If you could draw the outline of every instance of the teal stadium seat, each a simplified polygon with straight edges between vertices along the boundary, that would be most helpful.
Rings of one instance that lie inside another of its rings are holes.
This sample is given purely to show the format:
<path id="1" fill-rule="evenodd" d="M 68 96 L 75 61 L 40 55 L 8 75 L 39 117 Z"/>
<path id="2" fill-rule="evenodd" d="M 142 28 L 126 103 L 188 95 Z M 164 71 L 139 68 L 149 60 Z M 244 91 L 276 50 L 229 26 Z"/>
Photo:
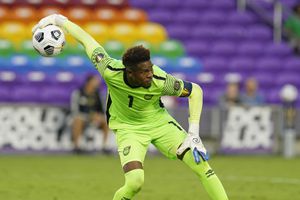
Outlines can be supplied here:
<path id="1" fill-rule="evenodd" d="M 121 58 L 123 53 L 124 53 L 125 49 L 125 48 L 124 44 L 118 41 L 112 40 L 113 41 L 109 41 L 104 44 L 104 47 L 108 54 L 112 57 L 117 59 Z"/>
<path id="2" fill-rule="evenodd" d="M 163 42 L 159 45 L 158 54 L 165 56 L 169 58 L 177 58 L 185 55 L 185 50 L 181 42 L 180 42 L 176 40 L 168 40 Z"/>

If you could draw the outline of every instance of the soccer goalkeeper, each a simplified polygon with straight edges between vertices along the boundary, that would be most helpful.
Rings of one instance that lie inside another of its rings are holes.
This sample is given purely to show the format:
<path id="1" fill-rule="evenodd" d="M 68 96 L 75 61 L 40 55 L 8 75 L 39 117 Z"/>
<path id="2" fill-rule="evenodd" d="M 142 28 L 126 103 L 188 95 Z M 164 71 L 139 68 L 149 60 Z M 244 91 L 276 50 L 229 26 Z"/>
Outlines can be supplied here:
<path id="1" fill-rule="evenodd" d="M 196 84 L 178 79 L 160 69 L 159 67 L 151 63 L 149 50 L 141 46 L 136 46 L 129 49 L 125 52 L 121 60 L 117 60 L 110 57 L 100 44 L 99 44 L 87 33 L 78 26 L 70 21 L 65 16 L 54 14 L 44 18 L 35 26 L 33 30 L 52 24 L 59 26 L 69 33 L 81 43 L 84 47 L 88 56 L 105 81 L 108 88 L 107 111 L 107 119 L 109 126 L 115 133 L 117 142 L 120 159 L 125 175 L 125 183 L 114 195 L 113 200 L 127 200 L 131 199 L 140 191 L 144 181 L 144 174 L 143 165 L 146 152 L 149 145 L 151 143 L 168 158 L 181 160 L 193 170 L 199 178 L 208 194 L 212 200 L 227 200 L 228 198 L 220 181 L 207 162 L 208 158 L 207 152 L 199 136 L 199 128 L 200 116 L 202 109 L 202 89 Z M 189 129 L 187 133 L 181 127 L 168 113 L 160 100 L 163 95 L 188 97 L 189 103 Z"/>

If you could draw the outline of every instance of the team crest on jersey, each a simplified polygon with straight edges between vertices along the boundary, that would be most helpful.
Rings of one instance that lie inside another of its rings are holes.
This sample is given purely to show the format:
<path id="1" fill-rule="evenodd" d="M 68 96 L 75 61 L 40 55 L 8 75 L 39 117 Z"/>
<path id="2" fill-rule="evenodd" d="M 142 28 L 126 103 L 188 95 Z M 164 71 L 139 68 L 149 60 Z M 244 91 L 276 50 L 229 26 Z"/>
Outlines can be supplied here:
<path id="1" fill-rule="evenodd" d="M 153 95 L 147 94 L 145 94 L 144 99 L 148 100 L 152 99 Z"/>
<path id="2" fill-rule="evenodd" d="M 174 84 L 174 90 L 177 91 L 180 89 L 180 83 L 177 79 Z"/>
<path id="3" fill-rule="evenodd" d="M 96 62 L 98 62 L 98 63 L 104 58 L 104 54 L 100 53 L 96 55 Z"/>
<path id="4" fill-rule="evenodd" d="M 129 154 L 131 147 L 132 146 L 128 146 L 124 148 L 123 151 L 123 155 L 126 156 Z"/>

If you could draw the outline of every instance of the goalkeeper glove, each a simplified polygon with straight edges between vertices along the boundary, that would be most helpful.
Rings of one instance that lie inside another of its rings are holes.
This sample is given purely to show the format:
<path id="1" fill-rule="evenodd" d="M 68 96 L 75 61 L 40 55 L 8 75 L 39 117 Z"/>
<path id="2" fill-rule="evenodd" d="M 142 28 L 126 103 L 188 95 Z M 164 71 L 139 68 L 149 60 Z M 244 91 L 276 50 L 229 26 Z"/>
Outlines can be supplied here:
<path id="1" fill-rule="evenodd" d="M 55 25 L 61 27 L 62 27 L 65 21 L 68 20 L 65 16 L 58 14 L 52 14 L 50 15 L 45 17 L 41 19 L 38 23 L 38 24 L 33 27 L 32 32 L 33 33 L 39 28 L 43 28 L 47 26 L 53 24 L 51 25 Z"/>
<path id="2" fill-rule="evenodd" d="M 209 156 L 206 149 L 205 148 L 200 137 L 199 136 L 199 125 L 197 124 L 191 124 L 189 129 L 187 137 L 185 139 L 182 144 L 178 149 L 176 153 L 178 154 L 176 155 L 182 155 L 186 150 L 190 149 L 196 163 L 198 164 L 201 162 L 201 158 L 205 161 L 209 160 Z"/>

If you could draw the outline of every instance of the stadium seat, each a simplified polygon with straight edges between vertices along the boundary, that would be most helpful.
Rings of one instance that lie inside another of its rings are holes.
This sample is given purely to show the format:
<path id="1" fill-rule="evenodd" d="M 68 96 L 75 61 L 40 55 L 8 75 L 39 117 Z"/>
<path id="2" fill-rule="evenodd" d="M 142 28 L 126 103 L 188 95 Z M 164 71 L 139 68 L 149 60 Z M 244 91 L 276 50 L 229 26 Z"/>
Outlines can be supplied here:
<path id="1" fill-rule="evenodd" d="M 0 70 L 0 85 L 4 87 L 9 87 L 13 86 L 20 81 L 18 81 L 19 79 L 19 74 L 18 76 L 17 72 L 11 71 Z"/>
<path id="2" fill-rule="evenodd" d="M 164 26 L 166 26 L 173 21 L 173 13 L 168 10 L 162 9 L 156 9 L 154 10 L 149 10 L 148 14 L 149 16 L 150 21 L 158 23 L 164 24 Z"/>
<path id="3" fill-rule="evenodd" d="M 210 44 L 211 43 L 202 41 L 196 40 L 190 40 L 186 42 L 185 43 L 185 47 L 188 55 L 202 58 L 207 56 L 211 54 L 210 53 L 208 50 L 210 46 Z"/>
<path id="4" fill-rule="evenodd" d="M 17 85 L 19 86 L 15 86 L 11 92 L 12 101 L 14 102 L 21 103 L 39 103 L 40 101 L 41 90 L 39 88 L 25 85 Z"/>
<path id="5" fill-rule="evenodd" d="M 234 1 L 230 0 L 216 0 L 214 1 L 210 1 L 209 4 L 210 8 L 214 9 L 225 10 L 232 10 L 236 8 L 236 3 Z"/>
<path id="6" fill-rule="evenodd" d="M 33 59 L 33 68 L 32 70 L 38 71 L 42 71 L 48 73 L 53 73 L 57 71 L 62 70 L 62 65 L 63 67 L 64 63 L 62 60 L 55 57 L 45 57 L 39 56 Z"/>
<path id="7" fill-rule="evenodd" d="M 186 30 L 190 32 L 190 36 L 194 39 L 202 40 L 207 41 L 215 41 L 216 38 L 219 31 L 220 31 L 217 27 L 209 25 L 204 25 L 202 26 L 196 26 L 191 28 L 191 30 L 188 29 L 188 27 L 186 27 Z M 171 33 L 170 34 L 171 36 Z"/>
<path id="8" fill-rule="evenodd" d="M 14 49 L 13 43 L 9 40 L 0 40 L 0 53 L 1 57 L 5 57 L 9 56 L 15 52 Z"/>
<path id="9" fill-rule="evenodd" d="M 0 22 L 1 22 L 5 21 L 9 19 L 9 14 L 10 12 L 8 7 L 6 6 L 4 6 L 0 5 Z"/>
<path id="10" fill-rule="evenodd" d="M 234 58 L 228 63 L 230 71 L 234 72 L 245 73 L 250 73 L 254 71 L 255 71 L 256 67 L 255 63 L 254 63 L 253 59 L 246 57 L 238 57 Z"/>
<path id="11" fill-rule="evenodd" d="M 10 87 L 4 86 L 1 85 L 0 88 L 0 102 L 2 103 L 9 102 L 10 104 L 11 100 L 11 93 L 12 89 Z"/>
<path id="12" fill-rule="evenodd" d="M 138 31 L 137 27 L 129 23 L 115 23 L 112 27 L 111 29 L 110 40 L 117 40 L 123 43 L 124 43 L 125 46 L 128 46 L 138 39 L 139 34 L 137 33 Z"/>
<path id="13" fill-rule="evenodd" d="M 104 47 L 108 54 L 112 57 L 118 59 L 120 59 L 122 55 L 125 51 L 125 47 L 123 43 L 120 42 L 115 40 L 110 40 L 112 41 L 109 41 L 105 43 L 104 42 Z"/>
<path id="14" fill-rule="evenodd" d="M 264 48 L 264 52 L 266 56 L 274 56 L 284 58 L 287 56 L 292 54 L 292 50 L 291 47 L 284 43 L 276 44 L 278 43 L 270 43 Z"/>
<path id="15" fill-rule="evenodd" d="M 190 25 L 194 25 L 199 23 L 200 22 L 199 13 L 198 11 L 190 10 L 181 10 L 181 11 L 176 14 L 176 15 L 172 17 L 175 22 L 179 24 Z"/>
<path id="16" fill-rule="evenodd" d="M 174 70 L 174 62 L 171 60 L 165 57 L 159 56 L 155 56 L 151 58 L 152 63 L 158 66 L 169 73 L 172 73 Z"/>
<path id="17" fill-rule="evenodd" d="M 168 40 L 161 43 L 158 50 L 158 54 L 165 56 L 169 58 L 175 58 L 183 56 L 185 53 L 185 51 L 183 45 L 182 46 L 181 42 L 174 40 Z"/>
<path id="18" fill-rule="evenodd" d="M 259 42 L 249 41 L 250 42 L 245 42 L 240 45 L 237 50 L 237 54 L 240 56 L 246 56 L 250 57 L 255 58 L 264 54 L 264 44 L 263 44 Z"/>
<path id="19" fill-rule="evenodd" d="M 38 16 L 35 14 L 39 11 L 38 10 L 31 6 L 16 6 L 18 7 L 14 7 L 10 12 L 10 19 L 8 20 L 13 20 L 25 22 L 32 21 L 36 21 L 38 20 Z"/>
<path id="20" fill-rule="evenodd" d="M 216 25 L 222 25 L 226 24 L 227 20 L 227 14 L 223 12 L 220 12 L 220 10 L 216 11 L 212 10 L 208 10 L 201 14 L 201 17 L 199 13 L 199 18 L 201 22 L 201 23 L 205 24 Z"/>
<path id="21" fill-rule="evenodd" d="M 288 57 L 283 61 L 284 65 L 284 70 L 287 71 L 298 73 L 300 72 L 300 58 L 296 57 Z"/>
<path id="22" fill-rule="evenodd" d="M 221 57 L 213 56 L 211 56 L 204 59 L 203 60 L 204 71 L 207 72 L 217 73 L 221 73 L 229 70 L 229 68 L 227 60 Z"/>
<path id="23" fill-rule="evenodd" d="M 272 40 L 272 33 L 271 29 L 263 25 L 252 25 L 254 26 L 249 26 L 247 31 L 246 34 L 246 39 L 250 40 L 261 41 L 261 42 L 270 41 Z"/>
<path id="24" fill-rule="evenodd" d="M 75 43 L 68 43 L 70 42 L 66 43 L 63 49 L 63 52 L 57 57 L 65 57 L 71 55 L 77 55 L 86 56 L 86 53 L 84 48 L 83 45 L 77 42 Z"/>
<path id="25" fill-rule="evenodd" d="M 28 57 L 24 55 L 15 55 L 11 57 L 10 57 L 7 63 L 9 68 L 13 71 L 23 73 L 23 72 L 27 72 L 33 69 L 34 61 Z"/>
<path id="26" fill-rule="evenodd" d="M 124 21 L 122 22 L 140 23 L 146 22 L 148 20 L 147 15 L 144 10 L 133 8 L 125 8 L 127 9 L 122 9 L 119 18 L 120 16 L 120 20 Z"/>
<path id="27" fill-rule="evenodd" d="M 173 39 L 177 39 L 182 41 L 186 41 L 190 39 L 191 35 L 191 31 L 188 28 L 188 26 L 180 24 L 170 24 L 166 27 L 169 37 Z"/>
<path id="28" fill-rule="evenodd" d="M 257 71 L 262 72 L 267 72 L 271 74 L 274 73 L 279 73 L 283 68 L 283 64 L 280 58 L 272 57 L 266 57 L 259 59 L 256 63 Z"/>
<path id="29" fill-rule="evenodd" d="M 17 46 L 20 42 L 26 38 L 27 29 L 25 25 L 25 24 L 18 22 L 7 21 L 5 22 L 0 24 L 0 30 L 1 30 L 0 34 L 0 38 L 6 39 L 11 41 Z"/>
<path id="30" fill-rule="evenodd" d="M 227 25 L 229 26 L 220 27 L 218 32 L 216 33 L 216 37 L 221 40 L 230 40 L 236 42 L 243 42 L 241 41 L 245 40 L 245 35 L 246 29 L 243 27 L 235 25 Z"/>
<path id="31" fill-rule="evenodd" d="M 232 12 L 228 15 L 227 20 L 228 18 L 228 23 L 234 25 L 242 25 L 240 26 L 250 25 L 254 24 L 256 21 L 255 17 L 252 13 L 246 12 Z"/>
<path id="32" fill-rule="evenodd" d="M 218 56 L 222 56 L 231 57 L 235 55 L 237 51 L 236 46 L 234 43 L 227 41 L 219 41 L 214 43 L 213 43 L 210 48 L 210 52 L 214 55 Z"/>
<path id="33" fill-rule="evenodd" d="M 167 34 L 165 29 L 162 25 L 154 23 L 146 23 L 138 26 L 138 36 L 139 40 L 143 40 L 148 42 L 152 44 L 159 44 L 167 39 Z"/>
<path id="34" fill-rule="evenodd" d="M 65 12 L 66 17 L 67 17 L 71 20 L 77 23 L 84 23 L 89 21 L 94 18 L 91 15 L 91 10 L 87 8 L 83 7 L 72 7 L 65 10 Z"/>
<path id="35" fill-rule="evenodd" d="M 147 0 L 130 0 L 130 4 L 135 7 L 141 8 L 146 10 L 150 10 L 154 8 L 155 8 L 156 4 L 156 2 Z"/>
<path id="36" fill-rule="evenodd" d="M 60 14 L 65 15 L 65 10 L 63 8 L 55 6 L 42 6 L 39 10 L 39 12 L 37 13 L 40 19 L 41 18 L 42 18 L 51 14 L 59 13 Z"/>
<path id="37" fill-rule="evenodd" d="M 182 7 L 190 9 L 205 10 L 209 7 L 209 1 L 205 0 L 184 0 L 186 1 L 182 1 L 182 5 L 181 5 Z"/>
<path id="38" fill-rule="evenodd" d="M 71 93 L 74 88 L 70 88 L 58 86 L 46 86 L 41 89 L 40 96 L 40 101 L 43 103 L 47 103 L 52 105 L 63 106 L 67 106 L 71 103 L 70 102 Z"/>
<path id="39" fill-rule="evenodd" d="M 32 41 L 30 40 L 25 40 L 21 42 L 19 50 L 19 53 L 27 55 L 32 57 L 39 56 L 39 54 L 34 48 L 32 44 Z"/>
<path id="40" fill-rule="evenodd" d="M 101 44 L 105 43 L 108 40 L 110 32 L 109 31 L 109 26 L 103 23 L 99 22 L 97 23 L 87 23 L 83 25 L 84 30 L 91 34 L 93 38 L 94 38 Z"/>
<path id="41" fill-rule="evenodd" d="M 93 12 L 93 20 L 97 22 L 104 22 L 109 24 L 110 26 L 113 23 L 121 21 L 120 20 L 118 11 L 114 8 L 108 7 L 98 7 L 100 8 L 96 8 Z"/>
<path id="42" fill-rule="evenodd" d="M 195 74 L 199 73 L 203 71 L 203 66 L 199 59 L 193 57 L 185 56 L 184 57 L 180 57 L 175 60 L 174 63 L 174 67 L 172 72 L 179 72 L 191 75 L 191 74 Z"/>
<path id="43" fill-rule="evenodd" d="M 176 10 L 181 7 L 182 1 L 180 0 L 166 0 L 162 1 L 157 1 L 155 5 L 156 7 L 163 8 L 171 10 Z"/>

